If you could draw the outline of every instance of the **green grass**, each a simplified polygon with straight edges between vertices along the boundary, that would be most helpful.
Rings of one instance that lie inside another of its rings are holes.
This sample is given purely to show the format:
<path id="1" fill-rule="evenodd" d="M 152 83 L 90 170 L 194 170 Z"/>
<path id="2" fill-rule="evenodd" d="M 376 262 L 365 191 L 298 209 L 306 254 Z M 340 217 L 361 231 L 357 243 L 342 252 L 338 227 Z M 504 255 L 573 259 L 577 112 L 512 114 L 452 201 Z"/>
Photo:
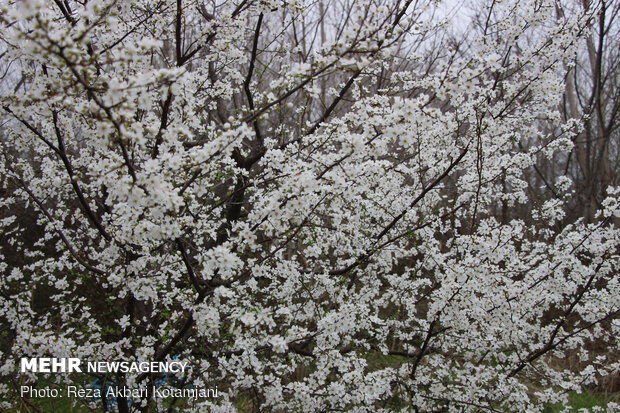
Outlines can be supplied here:
<path id="1" fill-rule="evenodd" d="M 573 410 L 570 411 L 577 411 L 582 408 L 587 408 L 589 409 L 595 406 L 603 407 L 603 411 L 605 411 L 604 407 L 607 405 L 608 400 L 603 396 L 588 392 L 577 393 L 572 391 L 569 394 L 569 404 Z M 545 407 L 543 413 L 557 413 L 565 411 L 565 406 L 558 404 L 552 404 Z"/>

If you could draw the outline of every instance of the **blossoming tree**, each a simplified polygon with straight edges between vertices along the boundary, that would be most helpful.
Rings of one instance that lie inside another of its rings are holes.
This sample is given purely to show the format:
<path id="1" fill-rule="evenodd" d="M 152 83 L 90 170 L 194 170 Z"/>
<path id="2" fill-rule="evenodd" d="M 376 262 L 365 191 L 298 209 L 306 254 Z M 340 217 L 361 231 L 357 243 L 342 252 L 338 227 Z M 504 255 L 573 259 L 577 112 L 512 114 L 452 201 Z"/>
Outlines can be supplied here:
<path id="1" fill-rule="evenodd" d="M 16 362 L 21 357 L 78 357 L 84 360 L 164 361 L 173 358 L 189 363 L 186 372 L 170 375 L 117 373 L 96 378 L 121 386 L 218 387 L 220 397 L 195 400 L 118 397 L 113 406 L 105 400 L 81 400 L 95 410 L 142 411 L 236 411 L 541 411 L 546 403 L 566 402 L 568 393 L 620 368 L 605 356 L 587 352 L 592 342 L 617 351 L 620 334 L 619 232 L 613 222 L 620 214 L 617 189 L 609 188 L 602 208 L 591 222 L 564 220 L 564 203 L 572 196 L 570 179 L 559 177 L 554 199 L 531 199 L 524 173 L 539 160 L 570 149 L 581 125 L 558 115 L 566 71 L 578 41 L 597 11 L 595 4 L 580 13 L 559 13 L 554 1 L 490 1 L 478 6 L 479 17 L 459 43 L 453 40 L 464 25 L 435 1 L 351 1 L 157 0 L 1 0 L 2 61 L 13 81 L 6 80 L 0 102 L 2 115 L 1 210 L 2 252 L 0 370 L 3 407 L 26 405 L 36 408 L 36 401 L 19 394 L 19 384 L 84 383 L 91 379 L 78 374 L 20 374 Z M 497 212 L 525 204 L 534 211 L 528 220 Z M 585 365 L 576 372 L 556 361 L 575 353 Z"/>

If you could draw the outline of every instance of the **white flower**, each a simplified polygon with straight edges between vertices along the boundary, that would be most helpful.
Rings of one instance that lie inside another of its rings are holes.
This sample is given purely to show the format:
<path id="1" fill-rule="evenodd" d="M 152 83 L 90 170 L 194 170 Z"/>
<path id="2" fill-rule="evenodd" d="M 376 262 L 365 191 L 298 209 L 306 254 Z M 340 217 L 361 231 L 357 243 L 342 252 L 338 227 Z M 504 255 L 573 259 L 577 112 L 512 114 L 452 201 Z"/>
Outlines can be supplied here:
<path id="1" fill-rule="evenodd" d="M 278 353 L 282 353 L 286 352 L 288 348 L 286 342 L 284 338 L 278 335 L 277 336 L 273 336 L 270 340 L 270 342 L 274 350 Z"/>

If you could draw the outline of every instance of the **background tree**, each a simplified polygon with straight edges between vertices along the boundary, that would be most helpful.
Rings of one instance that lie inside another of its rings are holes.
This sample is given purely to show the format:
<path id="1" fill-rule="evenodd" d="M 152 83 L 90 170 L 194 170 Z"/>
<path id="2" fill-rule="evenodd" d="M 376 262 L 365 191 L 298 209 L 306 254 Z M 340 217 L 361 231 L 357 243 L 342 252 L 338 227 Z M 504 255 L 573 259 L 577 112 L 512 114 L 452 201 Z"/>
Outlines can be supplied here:
<path id="1" fill-rule="evenodd" d="M 590 220 L 600 208 L 607 186 L 616 184 L 618 177 L 618 125 L 620 106 L 619 84 L 619 33 L 617 27 L 618 14 L 620 6 L 617 2 L 608 2 L 602 1 L 597 16 L 587 28 L 586 36 L 582 42 L 583 46 L 567 76 L 564 104 L 565 117 L 584 118 L 584 131 L 575 138 L 574 149 L 567 161 L 565 169 L 572 172 L 575 179 L 578 204 L 582 215 Z M 593 6 L 587 1 L 583 1 L 581 7 L 586 10 Z"/>

